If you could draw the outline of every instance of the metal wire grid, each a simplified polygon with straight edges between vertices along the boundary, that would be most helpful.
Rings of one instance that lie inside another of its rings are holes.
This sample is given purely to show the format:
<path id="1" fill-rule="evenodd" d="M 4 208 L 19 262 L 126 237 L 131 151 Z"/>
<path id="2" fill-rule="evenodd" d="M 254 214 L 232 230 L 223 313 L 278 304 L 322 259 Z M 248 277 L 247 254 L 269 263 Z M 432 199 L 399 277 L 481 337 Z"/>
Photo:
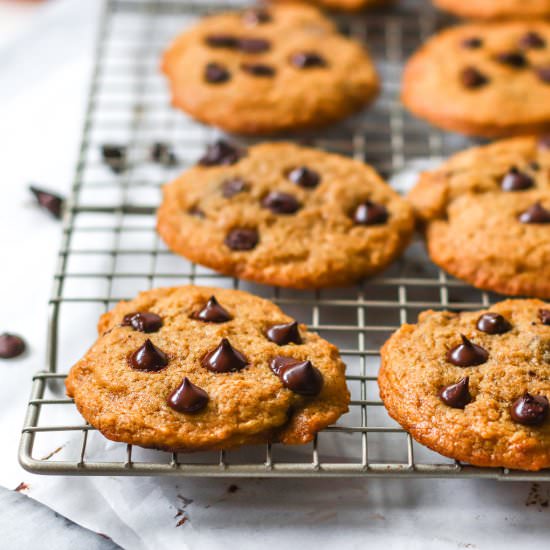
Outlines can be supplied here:
<path id="1" fill-rule="evenodd" d="M 475 468 L 446 459 L 422 447 L 389 418 L 379 399 L 376 381 L 379 347 L 400 324 L 414 320 L 419 311 L 429 308 L 479 309 L 499 298 L 474 289 L 436 269 L 424 255 L 422 244 L 416 243 L 384 275 L 349 289 L 298 292 L 246 283 L 216 274 L 172 255 L 155 235 L 154 214 L 162 184 L 194 161 L 217 133 L 170 109 L 166 87 L 158 72 L 159 54 L 173 36 L 208 10 L 221 8 L 223 3 L 146 0 L 107 0 L 100 28 L 95 67 L 73 192 L 68 204 L 50 308 L 46 369 L 35 374 L 19 451 L 20 463 L 29 471 L 45 474 L 86 475 L 287 476 L 340 476 L 479 477 L 509 480 L 550 480 L 550 474 Z M 351 409 L 337 424 L 321 432 L 311 445 L 296 447 L 268 445 L 217 453 L 172 454 L 108 442 L 79 416 L 72 400 L 65 397 L 62 383 L 68 369 L 94 339 L 96 317 L 122 299 L 132 298 L 140 289 L 189 283 L 242 288 L 271 299 L 289 313 L 340 347 L 352 396 Z M 341 30 L 367 43 L 381 70 L 385 90 L 373 110 L 321 135 L 299 136 L 313 145 L 368 161 L 388 176 L 416 157 L 441 158 L 466 144 L 463 140 L 434 130 L 408 116 L 399 105 L 398 88 L 403 61 L 441 22 L 433 12 L 409 8 L 339 19 Z M 128 168 L 123 174 L 112 174 L 101 161 L 98 149 L 105 142 L 127 144 L 129 157 Z M 149 163 L 148 149 L 156 140 L 172 143 L 181 162 L 178 167 L 162 167 Z"/>

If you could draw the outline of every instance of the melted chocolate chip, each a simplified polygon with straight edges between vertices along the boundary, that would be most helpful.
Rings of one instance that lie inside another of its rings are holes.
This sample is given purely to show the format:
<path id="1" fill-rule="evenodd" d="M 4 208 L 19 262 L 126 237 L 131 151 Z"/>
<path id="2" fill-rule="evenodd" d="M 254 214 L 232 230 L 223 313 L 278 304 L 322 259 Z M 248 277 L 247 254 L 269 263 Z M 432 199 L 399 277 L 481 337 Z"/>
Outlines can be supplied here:
<path id="1" fill-rule="evenodd" d="M 232 346 L 227 338 L 223 338 L 218 346 L 213 350 L 207 353 L 203 358 L 201 362 L 202 366 L 208 370 L 218 373 L 221 373 L 237 371 L 242 369 L 248 365 L 248 361 L 244 355 Z"/>
<path id="2" fill-rule="evenodd" d="M 205 408 L 209 400 L 209 397 L 206 391 L 194 384 L 185 376 L 180 386 L 175 389 L 169 396 L 167 400 L 168 406 L 177 411 L 183 413 L 192 413 L 197 412 Z"/>
<path id="3" fill-rule="evenodd" d="M 242 70 L 253 76 L 262 77 L 270 77 L 274 76 L 276 71 L 272 66 L 260 63 L 244 63 L 240 66 Z"/>
<path id="4" fill-rule="evenodd" d="M 204 155 L 198 162 L 202 166 L 231 165 L 237 163 L 241 158 L 245 156 L 245 152 L 223 140 L 219 140 L 208 146 Z"/>
<path id="5" fill-rule="evenodd" d="M 550 223 L 550 211 L 544 208 L 540 202 L 537 202 L 521 214 L 518 219 L 521 223 L 528 224 L 545 224 Z"/>
<path id="6" fill-rule="evenodd" d="M 291 63 L 295 66 L 299 68 L 310 68 L 323 67 L 327 66 L 326 60 L 319 54 L 315 52 L 299 52 L 291 55 Z"/>
<path id="7" fill-rule="evenodd" d="M 50 213 L 54 217 L 57 219 L 61 218 L 62 211 L 64 203 L 64 199 L 58 195 L 33 186 L 28 187 L 40 206 Z"/>
<path id="8" fill-rule="evenodd" d="M 313 396 L 319 394 L 323 385 L 323 378 L 321 373 L 318 369 L 314 367 L 310 361 L 301 361 L 288 357 L 275 357 L 272 361 L 270 366 L 273 372 L 278 376 L 285 387 L 298 394 L 308 396 Z"/>
<path id="9" fill-rule="evenodd" d="M 439 395 L 442 401 L 447 405 L 453 408 L 463 409 L 467 404 L 471 402 L 471 396 L 469 390 L 469 377 L 465 377 L 458 382 L 454 384 L 449 385 L 442 388 Z"/>
<path id="10" fill-rule="evenodd" d="M 286 345 L 291 343 L 300 344 L 302 343 L 297 321 L 283 324 L 277 324 L 270 327 L 266 333 L 268 339 L 280 346 Z"/>
<path id="11" fill-rule="evenodd" d="M 477 49 L 482 47 L 483 43 L 482 39 L 478 37 L 470 37 L 468 38 L 467 38 L 462 41 L 462 45 L 464 48 L 471 49 Z"/>
<path id="12" fill-rule="evenodd" d="M 256 229 L 244 228 L 234 228 L 227 235 L 224 242 L 231 250 L 240 251 L 245 251 L 254 249 L 260 240 Z"/>
<path id="13" fill-rule="evenodd" d="M 548 400 L 545 396 L 535 395 L 525 392 L 522 396 L 517 399 L 512 405 L 510 412 L 512 419 L 516 422 L 524 425 L 539 426 L 546 420 L 548 414 L 549 404 Z"/>
<path id="14" fill-rule="evenodd" d="M 215 296 L 211 296 L 202 309 L 192 315 L 192 318 L 206 322 L 219 323 L 223 323 L 231 320 L 232 317 L 227 310 L 220 305 Z"/>
<path id="15" fill-rule="evenodd" d="M 509 171 L 504 177 L 501 182 L 501 186 L 502 190 L 507 191 L 516 191 L 528 189 L 534 186 L 534 180 L 530 176 L 525 173 L 518 170 L 517 167 L 512 167 Z"/>
<path id="16" fill-rule="evenodd" d="M 519 39 L 519 47 L 526 49 L 540 49 L 546 47 L 546 41 L 537 33 L 533 31 L 529 31 Z"/>
<path id="17" fill-rule="evenodd" d="M 535 72 L 537 76 L 542 82 L 550 84 L 550 66 L 546 65 L 548 66 L 543 66 L 535 68 Z"/>
<path id="18" fill-rule="evenodd" d="M 242 192 L 246 191 L 248 187 L 245 181 L 242 178 L 237 177 L 226 180 L 222 182 L 222 195 L 226 198 L 230 198 Z"/>
<path id="19" fill-rule="evenodd" d="M 511 330 L 512 326 L 507 320 L 506 318 L 499 314 L 494 312 L 488 312 L 483 314 L 479 317 L 476 325 L 477 329 L 485 333 L 493 335 L 505 333 Z"/>
<path id="20" fill-rule="evenodd" d="M 219 84 L 227 82 L 231 76 L 230 72 L 222 65 L 215 62 L 211 62 L 206 65 L 204 75 L 205 80 L 210 83 L 215 84 Z"/>
<path id="21" fill-rule="evenodd" d="M 288 172 L 287 176 L 289 180 L 298 185 L 305 188 L 314 188 L 318 185 L 320 181 L 320 177 L 318 173 L 304 166 L 300 166 L 293 169 Z"/>
<path id="22" fill-rule="evenodd" d="M 216 48 L 226 48 L 235 49 L 238 47 L 239 41 L 234 35 L 221 34 L 208 35 L 205 40 L 207 44 L 211 47 Z"/>
<path id="23" fill-rule="evenodd" d="M 372 225 L 378 225 L 383 224 L 388 220 L 389 214 L 385 206 L 368 200 L 363 203 L 358 205 L 353 215 L 353 219 L 356 224 L 369 226 Z"/>
<path id="24" fill-rule="evenodd" d="M 26 348 L 25 341 L 19 336 L 12 334 L 8 333 L 4 333 L 0 335 L 0 359 L 9 359 L 14 358 L 23 354 Z"/>
<path id="25" fill-rule="evenodd" d="M 255 54 L 260 53 L 267 52 L 270 48 L 270 41 L 260 38 L 243 38 L 239 40 L 238 46 L 241 51 L 245 53 Z"/>
<path id="26" fill-rule="evenodd" d="M 543 325 L 550 325 L 550 309 L 540 309 L 538 313 L 538 316 L 540 320 Z"/>
<path id="27" fill-rule="evenodd" d="M 300 209 L 301 205 L 297 199 L 293 195 L 277 191 L 273 191 L 266 195 L 262 201 L 262 206 L 268 209 L 275 214 L 291 214 Z"/>
<path id="28" fill-rule="evenodd" d="M 465 336 L 461 334 L 462 344 L 448 350 L 447 355 L 447 361 L 457 366 L 463 367 L 476 366 L 485 363 L 488 359 L 488 352 L 483 348 L 473 343 Z"/>
<path id="29" fill-rule="evenodd" d="M 150 155 L 152 160 L 157 163 L 161 164 L 168 167 L 178 165 L 178 160 L 176 155 L 173 151 L 169 144 L 162 142 L 157 142 L 152 145 Z"/>
<path id="30" fill-rule="evenodd" d="M 474 67 L 466 67 L 461 71 L 460 75 L 460 79 L 463 85 L 467 88 L 473 89 L 481 87 L 489 83 L 489 79 L 484 74 Z"/>
<path id="31" fill-rule="evenodd" d="M 134 330 L 146 333 L 150 333 L 158 331 L 163 326 L 163 321 L 161 317 L 156 314 L 149 312 L 137 312 L 125 315 L 122 322 L 122 326 L 131 326 Z"/>
<path id="32" fill-rule="evenodd" d="M 143 345 L 136 351 L 130 355 L 129 362 L 131 367 L 137 370 L 150 371 L 148 372 L 161 370 L 168 365 L 168 358 L 166 354 L 152 343 L 148 338 Z"/>
<path id="33" fill-rule="evenodd" d="M 524 68 L 527 64 L 527 60 L 523 53 L 515 51 L 509 52 L 503 52 L 496 55 L 495 58 L 500 63 L 516 68 Z"/>
<path id="34" fill-rule="evenodd" d="M 105 144 L 101 146 L 101 151 L 103 160 L 111 169 L 114 173 L 121 173 L 125 171 L 127 167 L 127 147 L 119 144 Z"/>
<path id="35" fill-rule="evenodd" d="M 268 23 L 272 21 L 272 17 L 268 11 L 264 9 L 253 9 L 245 11 L 242 17 L 243 22 L 249 25 L 258 25 Z"/>

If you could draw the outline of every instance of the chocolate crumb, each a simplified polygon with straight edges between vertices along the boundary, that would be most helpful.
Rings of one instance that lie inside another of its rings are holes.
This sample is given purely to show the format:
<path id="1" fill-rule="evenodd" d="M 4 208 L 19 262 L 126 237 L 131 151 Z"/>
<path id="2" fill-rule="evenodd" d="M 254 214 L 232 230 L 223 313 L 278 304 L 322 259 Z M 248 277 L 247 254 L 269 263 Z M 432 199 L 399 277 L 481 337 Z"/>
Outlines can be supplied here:
<path id="1" fill-rule="evenodd" d="M 24 482 L 21 482 L 14 490 L 15 492 L 19 492 L 30 489 L 29 488 L 29 485 Z"/>

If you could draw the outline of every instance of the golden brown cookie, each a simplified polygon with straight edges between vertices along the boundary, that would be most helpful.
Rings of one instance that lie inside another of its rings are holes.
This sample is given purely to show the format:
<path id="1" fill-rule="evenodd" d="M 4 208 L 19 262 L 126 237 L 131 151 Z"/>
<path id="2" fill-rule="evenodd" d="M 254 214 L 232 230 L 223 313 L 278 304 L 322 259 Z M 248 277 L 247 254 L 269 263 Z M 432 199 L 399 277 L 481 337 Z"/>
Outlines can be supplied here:
<path id="1" fill-rule="evenodd" d="M 473 19 L 514 19 L 547 18 L 550 14 L 550 0 L 453 0 L 433 0 L 434 4 L 441 9 L 462 17 Z"/>
<path id="2" fill-rule="evenodd" d="M 517 22 L 468 24 L 457 26 L 444 31 L 431 38 L 407 63 L 403 76 L 402 101 L 413 114 L 445 129 L 473 135 L 490 137 L 542 132 L 550 128 L 550 23 L 542 21 Z"/>
<path id="3" fill-rule="evenodd" d="M 394 0 L 300 0 L 305 3 L 316 5 L 322 8 L 345 11 L 354 12 L 366 9 L 393 3 Z M 297 0 L 270 0 L 275 3 L 297 3 Z"/>
<path id="4" fill-rule="evenodd" d="M 550 304 L 537 300 L 508 300 L 496 304 L 487 310 L 461 313 L 426 311 L 421 314 L 417 325 L 405 324 L 382 347 L 382 364 L 378 380 L 382 399 L 391 416 L 419 442 L 446 456 L 475 465 L 531 470 L 550 467 L 550 419 L 548 415 L 548 400 L 550 396 Z"/>
<path id="5" fill-rule="evenodd" d="M 424 227 L 429 253 L 433 261 L 451 274 L 480 288 L 510 295 L 523 295 L 550 298 L 550 138 L 523 137 L 505 140 L 489 145 L 470 149 L 456 154 L 435 171 L 423 173 L 408 197 Z"/>
<path id="6" fill-rule="evenodd" d="M 199 121 L 241 134 L 262 134 L 323 126 L 342 119 L 364 107 L 378 94 L 379 82 L 373 63 L 361 45 L 338 34 L 330 21 L 314 8 L 295 4 L 276 6 L 261 10 L 227 13 L 206 17 L 194 27 L 178 37 L 164 54 L 162 68 L 170 82 L 173 105 L 187 112 Z"/>
<path id="7" fill-rule="evenodd" d="M 172 451 L 187 451 L 219 449 L 270 441 L 297 444 L 309 442 L 318 431 L 333 423 L 348 409 L 349 397 L 344 375 L 345 368 L 336 347 L 296 323 L 271 302 L 241 291 L 193 286 L 162 288 L 140 293 L 133 301 L 119 303 L 114 309 L 101 317 L 98 327 L 99 338 L 82 359 L 72 368 L 66 381 L 67 391 L 86 420 L 111 440 Z"/>
<path id="8" fill-rule="evenodd" d="M 158 212 L 157 231 L 171 249 L 193 261 L 225 274 L 262 283 L 297 288 L 316 288 L 349 284 L 383 269 L 400 254 L 410 240 L 414 224 L 412 210 L 408 203 L 389 187 L 370 166 L 344 157 L 286 143 L 265 143 L 241 151 L 222 141 L 210 147 L 198 165 L 164 187 L 164 197 Z"/>

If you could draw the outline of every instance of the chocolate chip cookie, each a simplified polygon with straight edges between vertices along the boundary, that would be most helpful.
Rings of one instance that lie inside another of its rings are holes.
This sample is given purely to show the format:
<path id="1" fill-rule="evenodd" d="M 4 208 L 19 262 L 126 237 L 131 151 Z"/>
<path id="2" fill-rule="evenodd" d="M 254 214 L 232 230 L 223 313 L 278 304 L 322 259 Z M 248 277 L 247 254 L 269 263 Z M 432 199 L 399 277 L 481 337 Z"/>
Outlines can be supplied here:
<path id="1" fill-rule="evenodd" d="M 523 137 L 510 139 L 467 150 L 455 155 L 435 171 L 423 173 L 408 197 L 424 227 L 429 254 L 434 262 L 453 275 L 477 287 L 509 295 L 522 295 L 550 298 L 550 138 Z"/>
<path id="2" fill-rule="evenodd" d="M 262 134 L 323 126 L 342 119 L 364 107 L 378 94 L 379 82 L 373 63 L 361 45 L 338 34 L 332 23 L 313 7 L 294 4 L 271 7 L 267 9 L 221 14 L 207 17 L 177 38 L 164 54 L 162 68 L 170 82 L 173 105 L 185 111 L 201 122 L 219 127 L 227 131 L 244 134 Z"/>
<path id="3" fill-rule="evenodd" d="M 550 0 L 528 0 L 530 1 L 519 0 L 433 0 L 434 4 L 441 9 L 462 17 L 470 19 L 517 19 L 540 18 L 547 18 L 550 14 Z"/>
<path id="4" fill-rule="evenodd" d="M 239 149 L 224 142 L 212 145 L 198 164 L 164 187 L 164 197 L 158 213 L 157 230 L 172 251 L 222 273 L 262 283 L 297 288 L 316 288 L 349 284 L 381 270 L 400 254 L 410 240 L 414 224 L 411 206 L 388 186 L 370 166 L 344 157 L 286 143 L 267 143 L 254 146 L 247 150 Z"/>
<path id="5" fill-rule="evenodd" d="M 429 40 L 407 63 L 403 78 L 402 101 L 413 114 L 445 129 L 471 135 L 490 137 L 544 132 L 550 128 L 550 23 L 541 21 L 465 24 L 443 31 Z"/>
<path id="6" fill-rule="evenodd" d="M 99 338 L 82 359 L 72 368 L 66 381 L 67 391 L 86 420 L 111 440 L 172 451 L 212 450 L 272 441 L 294 444 L 307 443 L 319 431 L 335 421 L 348 409 L 349 397 L 344 374 L 345 367 L 335 347 L 290 318 L 271 302 L 241 291 L 192 286 L 161 288 L 141 293 L 132 301 L 119 303 L 114 309 L 101 317 L 98 327 Z"/>
<path id="7" fill-rule="evenodd" d="M 322 8 L 353 12 L 384 5 L 392 2 L 395 0 L 302 0 L 302 2 L 316 5 Z M 271 0 L 271 2 L 282 3 L 287 3 L 296 2 L 296 0 Z"/>
<path id="8" fill-rule="evenodd" d="M 548 413 L 550 394 L 550 304 L 537 300 L 505 300 L 484 311 L 459 313 L 427 311 L 420 314 L 418 324 L 404 324 L 382 347 L 382 364 L 378 380 L 382 399 L 391 416 L 405 428 L 419 442 L 446 456 L 475 465 L 531 470 L 550 467 L 550 419 Z"/>

